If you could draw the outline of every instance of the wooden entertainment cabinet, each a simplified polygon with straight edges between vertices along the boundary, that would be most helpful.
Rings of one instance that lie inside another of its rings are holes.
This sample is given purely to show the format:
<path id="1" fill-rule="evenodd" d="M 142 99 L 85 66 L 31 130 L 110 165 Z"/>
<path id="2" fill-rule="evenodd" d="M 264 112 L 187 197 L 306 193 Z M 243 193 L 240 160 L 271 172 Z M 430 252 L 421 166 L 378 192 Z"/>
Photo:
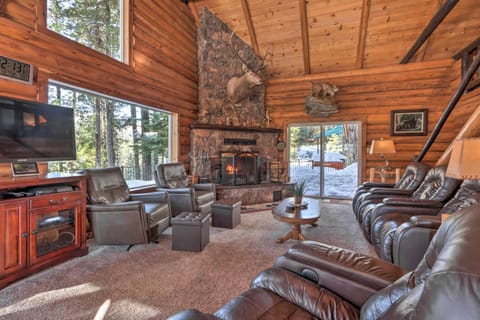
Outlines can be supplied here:
<path id="1" fill-rule="evenodd" d="M 78 256 L 86 255 L 88 251 L 86 244 L 86 178 L 82 175 L 49 174 L 37 176 L 6 178 L 0 178 L 0 289 L 16 280 L 48 267 Z"/>

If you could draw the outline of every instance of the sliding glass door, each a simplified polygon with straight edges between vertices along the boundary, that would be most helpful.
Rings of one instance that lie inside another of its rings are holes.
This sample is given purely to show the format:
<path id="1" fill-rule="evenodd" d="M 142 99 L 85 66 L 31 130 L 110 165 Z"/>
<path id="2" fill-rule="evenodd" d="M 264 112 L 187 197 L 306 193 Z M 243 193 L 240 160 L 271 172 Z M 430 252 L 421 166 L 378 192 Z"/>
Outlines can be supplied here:
<path id="1" fill-rule="evenodd" d="M 299 181 L 303 179 L 307 182 L 306 195 L 315 197 L 328 198 L 351 199 L 358 184 L 359 168 L 359 146 L 361 127 L 360 122 L 340 122 L 338 123 L 325 123 L 302 125 L 290 125 L 289 130 L 289 173 L 291 181 Z"/>

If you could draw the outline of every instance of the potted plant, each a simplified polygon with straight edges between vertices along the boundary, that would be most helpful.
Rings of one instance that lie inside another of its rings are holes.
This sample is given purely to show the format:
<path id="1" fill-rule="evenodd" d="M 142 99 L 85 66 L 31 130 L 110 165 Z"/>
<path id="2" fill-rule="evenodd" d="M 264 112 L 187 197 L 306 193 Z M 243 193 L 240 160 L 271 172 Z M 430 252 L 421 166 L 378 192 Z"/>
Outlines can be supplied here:
<path id="1" fill-rule="evenodd" d="M 295 204 L 301 204 L 302 202 L 303 195 L 305 190 L 305 185 L 306 181 L 303 179 L 301 180 L 296 182 L 292 187 L 292 191 L 294 196 L 294 200 Z"/>

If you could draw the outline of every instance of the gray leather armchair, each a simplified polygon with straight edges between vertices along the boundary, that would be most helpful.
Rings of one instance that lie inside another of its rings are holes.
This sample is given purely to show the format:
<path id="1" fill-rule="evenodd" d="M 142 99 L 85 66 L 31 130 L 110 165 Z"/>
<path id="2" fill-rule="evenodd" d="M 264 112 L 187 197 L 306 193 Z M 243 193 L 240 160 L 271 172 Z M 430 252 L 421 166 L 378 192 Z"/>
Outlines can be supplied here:
<path id="1" fill-rule="evenodd" d="M 406 319 L 477 319 L 480 312 L 480 302 L 478 296 L 480 289 L 480 249 L 480 206 L 472 206 L 451 217 L 441 226 L 421 261 L 415 269 L 409 272 L 379 259 L 326 245 L 305 242 L 297 244 L 282 258 L 277 261 L 274 267 L 261 272 L 251 283 L 250 288 L 210 315 L 194 309 L 185 310 L 173 316 L 169 320 L 198 319 L 240 319 L 244 320 L 265 319 L 383 319 L 395 320 Z"/>
<path id="2" fill-rule="evenodd" d="M 87 214 L 96 242 L 100 244 L 136 244 L 147 243 L 155 239 L 169 226 L 170 218 L 170 210 L 166 193 L 162 192 L 157 192 L 138 194 L 130 194 L 120 168 L 85 169 L 84 173 L 87 177 Z"/>
<path id="3" fill-rule="evenodd" d="M 183 163 L 170 163 L 166 164 L 157 164 L 154 176 L 158 190 L 167 192 L 168 194 L 172 215 L 174 217 L 183 212 L 196 212 L 211 213 L 211 205 L 216 199 L 216 191 L 215 184 L 211 183 L 202 183 L 189 185 L 187 174 Z"/>

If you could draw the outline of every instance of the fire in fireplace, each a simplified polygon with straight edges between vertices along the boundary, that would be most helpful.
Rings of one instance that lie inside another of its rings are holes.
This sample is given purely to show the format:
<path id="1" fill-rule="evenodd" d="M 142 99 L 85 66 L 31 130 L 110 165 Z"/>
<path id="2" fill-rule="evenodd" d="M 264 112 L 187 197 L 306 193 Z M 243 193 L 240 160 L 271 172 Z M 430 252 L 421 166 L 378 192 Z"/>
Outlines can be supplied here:
<path id="1" fill-rule="evenodd" d="M 250 152 L 221 152 L 221 185 L 237 185 L 258 184 L 266 178 L 268 168 L 267 162 L 258 155 L 258 153 Z"/>

